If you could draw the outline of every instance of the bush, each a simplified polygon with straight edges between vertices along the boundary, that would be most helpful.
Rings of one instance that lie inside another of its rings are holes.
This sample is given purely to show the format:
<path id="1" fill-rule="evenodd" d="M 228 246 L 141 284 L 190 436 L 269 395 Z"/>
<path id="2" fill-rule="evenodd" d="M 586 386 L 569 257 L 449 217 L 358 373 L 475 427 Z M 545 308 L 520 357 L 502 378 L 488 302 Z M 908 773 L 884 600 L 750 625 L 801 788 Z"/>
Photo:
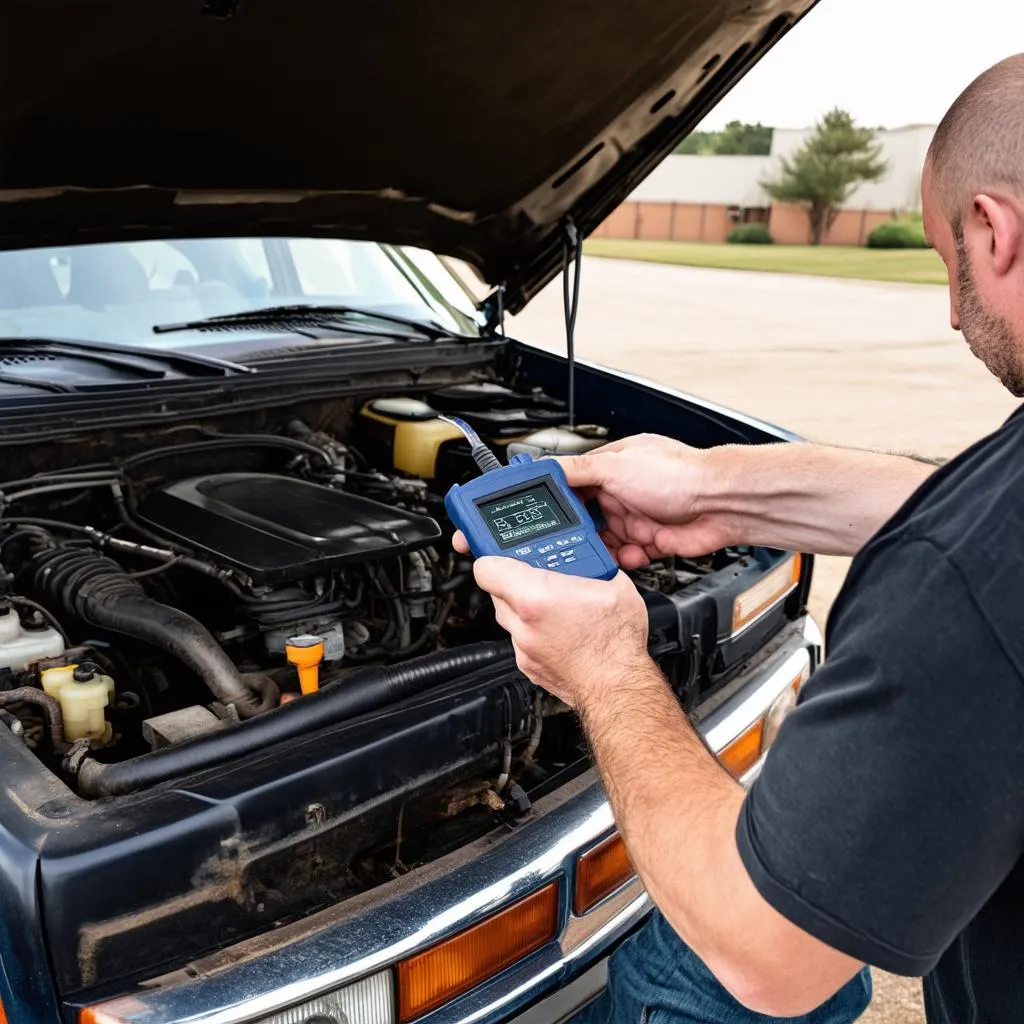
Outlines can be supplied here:
<path id="1" fill-rule="evenodd" d="M 867 242 L 867 247 L 879 249 L 900 249 L 929 248 L 928 243 L 925 237 L 922 225 L 919 221 L 899 221 L 895 220 L 881 224 L 870 233 Z"/>
<path id="2" fill-rule="evenodd" d="M 731 230 L 727 238 L 728 242 L 734 244 L 773 244 L 774 240 L 768 228 L 762 224 L 752 223 L 738 225 Z"/>

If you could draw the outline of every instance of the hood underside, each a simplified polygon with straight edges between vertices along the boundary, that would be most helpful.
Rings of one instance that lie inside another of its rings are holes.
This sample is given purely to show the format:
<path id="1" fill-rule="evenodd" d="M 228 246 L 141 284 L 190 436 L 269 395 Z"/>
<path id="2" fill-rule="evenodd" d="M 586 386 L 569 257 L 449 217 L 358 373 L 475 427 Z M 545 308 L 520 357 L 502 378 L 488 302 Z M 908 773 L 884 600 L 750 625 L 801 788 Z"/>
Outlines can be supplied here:
<path id="1" fill-rule="evenodd" d="M 166 237 L 245 235 L 344 236 L 419 246 L 466 260 L 491 285 L 506 284 L 505 307 L 514 313 L 560 269 L 564 221 L 570 216 L 586 234 L 604 219 L 745 72 L 813 4 L 812 0 L 507 0 L 499 5 L 473 0 L 140 0 L 0 0 L 0 248 Z"/>

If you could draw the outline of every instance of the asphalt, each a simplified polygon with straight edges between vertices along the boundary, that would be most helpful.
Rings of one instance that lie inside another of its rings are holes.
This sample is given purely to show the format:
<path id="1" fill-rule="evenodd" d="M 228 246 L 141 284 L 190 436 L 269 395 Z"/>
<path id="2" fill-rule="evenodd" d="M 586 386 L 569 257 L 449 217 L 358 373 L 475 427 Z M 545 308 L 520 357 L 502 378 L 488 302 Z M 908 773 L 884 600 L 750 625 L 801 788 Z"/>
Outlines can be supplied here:
<path id="1" fill-rule="evenodd" d="M 948 292 L 942 288 L 644 264 L 585 257 L 575 345 L 579 357 L 631 372 L 787 427 L 809 440 L 949 458 L 997 427 L 1017 404 L 971 354 L 960 335 L 949 327 Z M 555 350 L 565 350 L 561 284 L 555 281 L 508 325 L 509 333 Z M 875 974 L 876 995 L 863 1024 L 922 1024 L 920 982 Z M 848 559 L 819 558 L 810 607 L 823 623 L 848 567 Z"/>

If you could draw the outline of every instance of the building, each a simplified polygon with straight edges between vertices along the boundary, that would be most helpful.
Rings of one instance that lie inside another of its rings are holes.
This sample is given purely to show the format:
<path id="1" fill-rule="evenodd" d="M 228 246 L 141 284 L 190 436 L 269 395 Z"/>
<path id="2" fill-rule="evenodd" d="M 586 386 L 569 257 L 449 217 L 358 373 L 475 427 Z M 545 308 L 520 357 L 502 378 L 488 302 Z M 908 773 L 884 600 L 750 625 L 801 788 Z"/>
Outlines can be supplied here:
<path id="1" fill-rule="evenodd" d="M 708 156 L 674 155 L 667 158 L 594 233 L 594 237 L 723 242 L 737 223 L 766 223 L 776 241 L 783 244 L 806 243 L 810 234 L 807 216 L 801 207 L 773 203 L 759 184 L 776 173 L 780 159 L 802 146 L 812 129 L 774 129 L 770 156 Z M 862 245 L 873 228 L 899 214 L 920 209 L 919 178 L 934 129 L 933 125 L 913 125 L 878 133 L 889 169 L 883 180 L 859 186 L 840 213 L 825 240 L 826 244 Z"/>

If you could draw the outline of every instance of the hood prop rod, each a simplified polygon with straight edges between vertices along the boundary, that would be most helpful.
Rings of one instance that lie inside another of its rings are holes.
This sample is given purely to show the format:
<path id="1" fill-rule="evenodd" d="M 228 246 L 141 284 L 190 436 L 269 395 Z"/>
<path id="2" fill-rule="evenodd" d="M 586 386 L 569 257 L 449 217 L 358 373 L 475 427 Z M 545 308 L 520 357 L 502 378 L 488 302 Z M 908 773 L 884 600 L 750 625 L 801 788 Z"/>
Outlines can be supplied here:
<path id="1" fill-rule="evenodd" d="M 568 379 L 567 403 L 568 409 L 568 426 L 570 430 L 575 428 L 575 366 L 574 333 L 579 301 L 583 237 L 571 217 L 565 220 L 563 247 L 563 302 L 566 331 L 566 344 Z M 575 261 L 571 292 L 569 270 L 571 261 Z"/>

